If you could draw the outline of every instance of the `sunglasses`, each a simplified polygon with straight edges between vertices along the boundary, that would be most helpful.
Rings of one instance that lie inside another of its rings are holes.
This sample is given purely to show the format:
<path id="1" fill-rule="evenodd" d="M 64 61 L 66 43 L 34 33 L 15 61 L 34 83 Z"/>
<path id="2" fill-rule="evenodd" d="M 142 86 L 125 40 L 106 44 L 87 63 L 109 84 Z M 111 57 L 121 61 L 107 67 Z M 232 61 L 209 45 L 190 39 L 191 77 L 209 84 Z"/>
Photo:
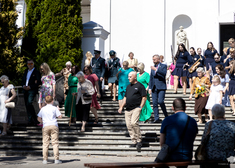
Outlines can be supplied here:
<path id="1" fill-rule="evenodd" d="M 220 59 L 217 57 L 213 58 L 216 59 Z"/>
<path id="2" fill-rule="evenodd" d="M 33 63 L 27 63 L 27 65 L 33 65 Z"/>
<path id="3" fill-rule="evenodd" d="M 5 83 L 1 81 L 2 85 L 3 84 Z"/>
<path id="4" fill-rule="evenodd" d="M 84 69 L 84 71 L 88 71 L 88 69 Z"/>

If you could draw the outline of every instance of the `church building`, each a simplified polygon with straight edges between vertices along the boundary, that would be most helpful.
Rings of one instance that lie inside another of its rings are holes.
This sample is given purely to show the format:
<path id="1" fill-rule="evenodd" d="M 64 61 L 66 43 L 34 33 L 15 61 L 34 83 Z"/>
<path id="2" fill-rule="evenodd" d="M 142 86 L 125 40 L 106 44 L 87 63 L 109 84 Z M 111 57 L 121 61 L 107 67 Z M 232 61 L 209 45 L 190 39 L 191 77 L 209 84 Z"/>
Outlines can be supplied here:
<path id="1" fill-rule="evenodd" d="M 108 59 L 110 50 L 115 50 L 119 58 L 123 61 L 128 59 L 129 52 L 133 52 L 138 61 L 144 63 L 148 73 L 152 64 L 152 56 L 155 54 L 163 55 L 168 64 L 172 62 L 172 57 L 177 50 L 177 41 L 185 40 L 189 48 L 193 46 L 196 50 L 199 46 L 203 51 L 207 49 L 207 43 L 211 41 L 222 56 L 222 49 L 228 46 L 228 38 L 235 38 L 235 0 L 147 0 L 82 0 L 82 13 L 84 28 L 83 32 L 84 34 L 82 47 L 84 58 L 87 51 L 93 52 L 94 49 L 102 51 L 101 56 Z M 21 10 L 17 23 L 19 26 L 23 26 L 25 21 L 26 3 L 22 0 L 18 0 L 17 10 Z M 180 33 L 180 26 L 182 31 Z"/>

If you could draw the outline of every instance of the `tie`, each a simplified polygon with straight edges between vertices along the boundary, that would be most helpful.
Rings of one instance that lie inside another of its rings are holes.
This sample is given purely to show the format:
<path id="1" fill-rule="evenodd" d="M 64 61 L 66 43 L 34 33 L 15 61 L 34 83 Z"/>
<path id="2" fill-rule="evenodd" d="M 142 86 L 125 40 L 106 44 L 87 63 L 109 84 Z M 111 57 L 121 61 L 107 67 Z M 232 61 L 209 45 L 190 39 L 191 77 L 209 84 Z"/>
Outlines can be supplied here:
<path id="1" fill-rule="evenodd" d="M 156 63 L 154 66 L 155 67 L 157 67 Z"/>

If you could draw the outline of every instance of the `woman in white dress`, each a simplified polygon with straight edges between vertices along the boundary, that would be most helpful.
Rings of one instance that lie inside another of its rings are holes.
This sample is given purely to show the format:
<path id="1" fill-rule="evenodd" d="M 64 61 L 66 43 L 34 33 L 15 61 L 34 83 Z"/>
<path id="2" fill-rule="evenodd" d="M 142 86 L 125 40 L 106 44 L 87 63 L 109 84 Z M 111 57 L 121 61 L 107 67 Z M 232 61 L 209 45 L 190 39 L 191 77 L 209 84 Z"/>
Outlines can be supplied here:
<path id="1" fill-rule="evenodd" d="M 91 64 L 91 60 L 93 56 L 90 51 L 87 51 L 86 55 L 85 66 L 87 65 L 88 66 L 92 65 Z"/>
<path id="2" fill-rule="evenodd" d="M 215 75 L 212 79 L 212 84 L 210 89 L 210 93 L 205 109 L 208 109 L 209 113 L 210 120 L 209 121 L 213 120 L 212 113 L 211 108 L 212 110 L 212 107 L 216 104 L 222 104 L 223 88 L 223 86 L 221 84 L 220 77 L 217 75 Z"/>
<path id="3" fill-rule="evenodd" d="M 11 101 L 16 97 L 16 93 L 12 84 L 9 84 L 9 79 L 6 75 L 2 75 L 0 78 L 1 82 L 3 86 L 0 89 L 0 122 L 3 123 L 3 127 L 2 134 L 0 134 L 0 136 L 8 135 L 7 134 L 7 126 L 11 124 L 12 124 L 12 120 L 11 109 L 5 107 L 5 104 Z"/>

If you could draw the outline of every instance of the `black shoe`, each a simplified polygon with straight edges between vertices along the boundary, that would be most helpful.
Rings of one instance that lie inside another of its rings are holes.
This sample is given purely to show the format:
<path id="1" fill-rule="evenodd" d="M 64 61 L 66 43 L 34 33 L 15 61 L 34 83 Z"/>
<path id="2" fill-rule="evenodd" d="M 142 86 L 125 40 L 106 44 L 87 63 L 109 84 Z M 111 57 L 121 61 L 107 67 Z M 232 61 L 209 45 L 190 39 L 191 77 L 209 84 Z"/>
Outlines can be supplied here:
<path id="1" fill-rule="evenodd" d="M 162 123 L 162 120 L 160 119 L 156 120 L 154 120 L 153 123 Z"/>
<path id="2" fill-rule="evenodd" d="M 141 152 L 142 143 L 140 142 L 139 141 L 136 145 L 136 147 L 138 152 Z"/>
<path id="3" fill-rule="evenodd" d="M 128 147 L 136 147 L 137 144 L 132 144 Z"/>

